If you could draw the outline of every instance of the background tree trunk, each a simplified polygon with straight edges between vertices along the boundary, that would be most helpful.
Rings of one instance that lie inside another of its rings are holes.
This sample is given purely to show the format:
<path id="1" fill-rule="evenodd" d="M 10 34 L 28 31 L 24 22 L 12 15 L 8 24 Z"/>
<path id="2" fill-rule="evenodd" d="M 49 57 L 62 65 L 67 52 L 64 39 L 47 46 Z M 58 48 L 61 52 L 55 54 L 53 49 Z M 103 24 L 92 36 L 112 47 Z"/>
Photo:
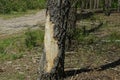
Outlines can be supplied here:
<path id="1" fill-rule="evenodd" d="M 94 1 L 94 9 L 96 9 L 96 5 L 97 1 L 95 0 Z"/>
<path id="2" fill-rule="evenodd" d="M 120 0 L 118 0 L 118 12 L 120 12 Z"/>
<path id="3" fill-rule="evenodd" d="M 90 0 L 90 4 L 89 2 L 90 6 L 90 9 L 93 9 L 93 0 Z"/>
<path id="4" fill-rule="evenodd" d="M 84 9 L 85 9 L 85 0 L 81 0 L 81 8 Z"/>
<path id="5" fill-rule="evenodd" d="M 109 6 L 111 9 L 112 5 L 112 0 L 109 0 Z"/>
<path id="6" fill-rule="evenodd" d="M 85 0 L 86 5 L 85 8 L 86 9 L 88 9 L 89 3 L 90 0 Z"/>
<path id="7" fill-rule="evenodd" d="M 96 8 L 98 9 L 99 8 L 100 0 L 96 0 L 98 1 L 95 3 L 97 3 Z"/>
<path id="8" fill-rule="evenodd" d="M 67 46 L 66 44 L 66 50 L 69 50 L 71 46 L 72 40 L 73 37 L 75 32 L 76 26 L 76 22 L 77 8 L 77 4 L 75 4 L 73 3 L 77 1 L 76 0 L 74 1 L 75 0 L 70 0 L 71 6 L 68 17 L 67 31 L 67 37 L 66 35 L 67 39 L 66 42 Z M 72 5 L 73 4 L 75 5 Z"/>
<path id="9" fill-rule="evenodd" d="M 110 8 L 110 2 L 109 4 L 110 0 L 104 0 L 104 5 L 103 10 L 106 16 L 110 16 L 111 11 Z"/>
<path id="10" fill-rule="evenodd" d="M 41 58 L 40 65 L 40 75 L 39 80 L 63 80 L 64 74 L 64 59 L 65 45 L 66 29 L 67 25 L 67 21 L 70 5 L 70 4 L 69 0 L 48 0 L 47 3 L 46 21 L 45 29 L 44 46 L 44 52 Z"/>

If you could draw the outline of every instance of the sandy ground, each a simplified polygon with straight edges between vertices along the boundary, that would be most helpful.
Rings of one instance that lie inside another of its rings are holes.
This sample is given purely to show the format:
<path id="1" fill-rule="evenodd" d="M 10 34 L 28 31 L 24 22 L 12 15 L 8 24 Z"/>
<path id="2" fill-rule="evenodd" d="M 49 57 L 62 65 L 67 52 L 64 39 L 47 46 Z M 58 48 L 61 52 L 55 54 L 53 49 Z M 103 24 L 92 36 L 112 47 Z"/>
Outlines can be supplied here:
<path id="1" fill-rule="evenodd" d="M 38 24 L 44 25 L 45 19 L 45 10 L 42 10 L 40 11 L 35 14 L 27 15 L 20 17 L 10 19 L 6 20 L 4 20 L 0 18 L 0 36 L 3 36 L 16 33 L 23 30 L 28 28 L 29 27 L 34 28 L 38 27 Z"/>

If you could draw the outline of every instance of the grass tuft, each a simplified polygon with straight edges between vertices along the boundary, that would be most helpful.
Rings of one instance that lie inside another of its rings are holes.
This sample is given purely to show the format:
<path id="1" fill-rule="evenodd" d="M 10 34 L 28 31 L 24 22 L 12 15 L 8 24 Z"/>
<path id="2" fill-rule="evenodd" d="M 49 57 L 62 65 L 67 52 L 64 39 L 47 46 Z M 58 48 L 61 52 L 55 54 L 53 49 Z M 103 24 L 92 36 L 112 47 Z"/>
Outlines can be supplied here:
<path id="1" fill-rule="evenodd" d="M 28 51 L 32 50 L 36 47 L 38 47 L 42 46 L 44 37 L 44 31 L 37 29 L 39 30 L 28 30 L 24 33 L 21 35 L 8 38 L 2 39 L 0 41 L 0 60 L 14 60 L 22 58 L 25 52 L 26 53 Z"/>

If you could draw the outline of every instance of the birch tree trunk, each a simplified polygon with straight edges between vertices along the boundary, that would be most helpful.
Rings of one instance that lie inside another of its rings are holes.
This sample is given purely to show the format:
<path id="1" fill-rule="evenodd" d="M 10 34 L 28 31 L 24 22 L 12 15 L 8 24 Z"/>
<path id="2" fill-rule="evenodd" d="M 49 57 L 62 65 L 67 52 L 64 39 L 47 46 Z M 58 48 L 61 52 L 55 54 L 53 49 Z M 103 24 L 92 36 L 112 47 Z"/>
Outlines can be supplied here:
<path id="1" fill-rule="evenodd" d="M 64 61 L 65 45 L 66 29 L 67 25 L 67 21 L 70 5 L 70 4 L 69 0 L 48 0 L 47 3 L 46 20 L 45 30 L 44 45 L 44 52 L 41 58 L 40 63 L 40 76 L 38 80 L 64 80 Z"/>

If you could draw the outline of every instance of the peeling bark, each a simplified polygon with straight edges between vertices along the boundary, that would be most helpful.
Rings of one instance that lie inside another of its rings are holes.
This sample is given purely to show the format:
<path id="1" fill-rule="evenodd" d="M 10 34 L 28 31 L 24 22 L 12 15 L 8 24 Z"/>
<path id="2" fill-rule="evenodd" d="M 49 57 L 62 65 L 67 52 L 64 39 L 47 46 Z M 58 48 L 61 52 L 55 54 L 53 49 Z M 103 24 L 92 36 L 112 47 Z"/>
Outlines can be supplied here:
<path id="1" fill-rule="evenodd" d="M 68 15 L 70 7 L 70 3 L 69 0 L 48 0 L 47 4 L 46 21 L 45 29 L 44 46 L 44 52 L 41 58 L 40 63 L 40 76 L 38 80 L 63 80 L 64 74 L 64 59 L 65 47 L 65 43 L 66 33 L 67 23 Z"/>

